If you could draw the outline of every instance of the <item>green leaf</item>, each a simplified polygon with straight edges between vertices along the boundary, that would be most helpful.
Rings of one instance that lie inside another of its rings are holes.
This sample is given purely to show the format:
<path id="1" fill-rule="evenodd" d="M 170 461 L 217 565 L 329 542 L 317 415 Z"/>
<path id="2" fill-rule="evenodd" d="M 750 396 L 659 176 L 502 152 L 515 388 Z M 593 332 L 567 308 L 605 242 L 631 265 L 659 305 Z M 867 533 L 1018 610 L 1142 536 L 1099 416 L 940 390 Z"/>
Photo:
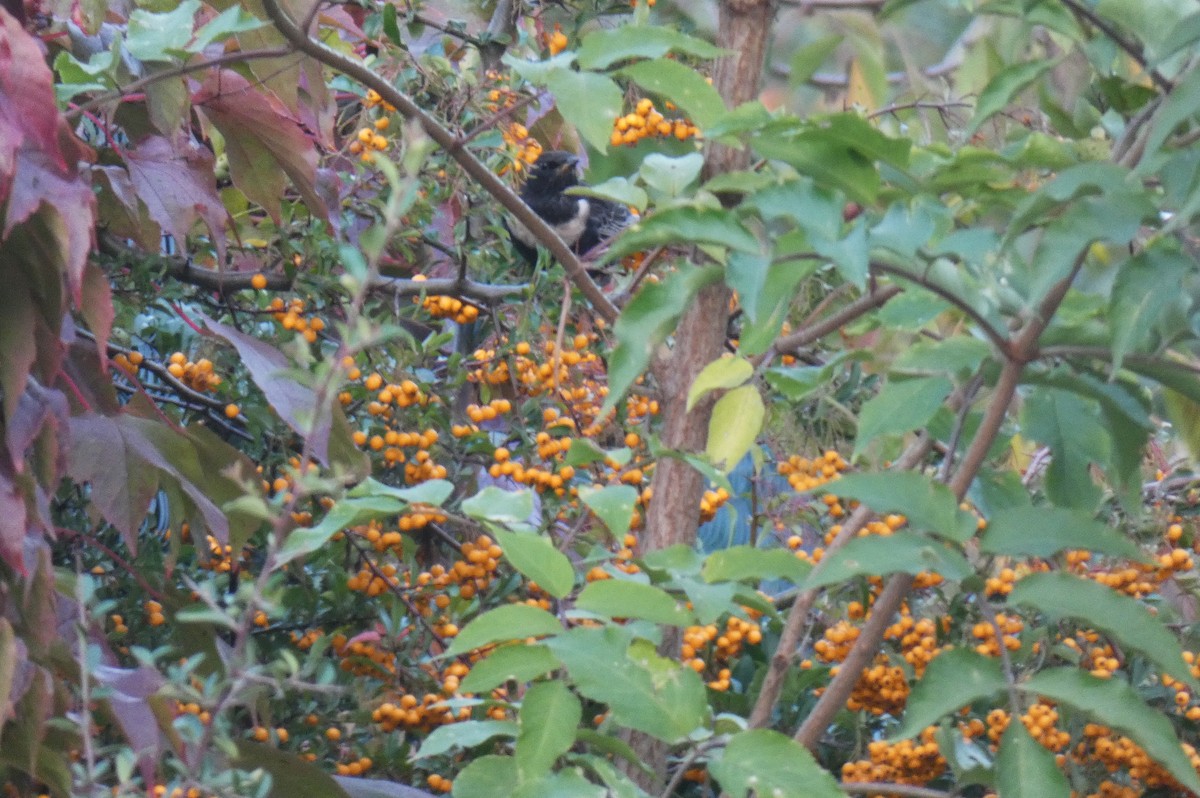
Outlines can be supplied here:
<path id="1" fill-rule="evenodd" d="M 956 648 L 938 654 L 928 665 L 923 676 L 913 687 L 906 706 L 902 723 L 891 737 L 896 740 L 914 737 L 927 727 L 934 724 L 940 719 L 976 701 L 989 698 L 1007 689 L 999 658 L 985 657 L 967 648 Z"/>
<path id="2" fill-rule="evenodd" d="M 832 262 L 844 279 L 860 288 L 865 286 L 869 271 L 869 248 L 865 226 L 856 220 L 844 237 L 828 240 L 816 238 L 812 241 L 813 249 L 819 254 L 827 258 Z"/>
<path id="3" fill-rule="evenodd" d="M 1021 411 L 1021 425 L 1027 436 L 1051 448 L 1052 455 L 1045 477 L 1046 494 L 1058 506 L 1072 506 L 1089 511 L 1095 508 L 1101 497 L 1101 491 L 1092 479 L 1089 468 L 1094 463 L 1104 465 L 1111 460 L 1111 443 L 1107 428 L 1102 422 L 1095 402 L 1085 399 L 1074 393 L 1056 389 L 1036 388 L 1026 399 Z"/>
<path id="4" fill-rule="evenodd" d="M 734 388 L 746 382 L 754 374 L 754 367 L 749 361 L 739 357 L 721 357 L 705 366 L 694 380 L 688 394 L 686 407 L 689 412 L 700 398 L 713 390 Z"/>
<path id="5" fill-rule="evenodd" d="M 628 485 L 609 485 L 601 487 L 579 487 L 579 495 L 585 505 L 595 513 L 614 536 L 622 538 L 629 530 L 639 494 L 638 490 Z"/>
<path id="6" fill-rule="evenodd" d="M 546 643 L 568 670 L 579 692 L 590 699 L 607 704 L 616 723 L 635 729 L 667 742 L 677 742 L 687 737 L 704 723 L 708 710 L 705 687 L 699 675 L 675 661 L 658 656 L 649 642 L 631 643 L 631 634 L 626 630 L 613 627 L 576 628 Z"/>
<path id="7" fill-rule="evenodd" d="M 762 428 L 765 415 L 765 407 L 757 387 L 753 385 L 744 385 L 727 392 L 714 405 L 710 420 L 706 450 L 707 457 L 727 474 L 735 468 L 752 446 Z"/>
<path id="8" fill-rule="evenodd" d="M 453 784 L 453 798 L 494 798 L 501 795 L 513 795 L 521 785 L 516 762 L 512 757 L 493 755 L 487 755 L 471 761 L 455 778 Z"/>
<path id="9" fill-rule="evenodd" d="M 874 438 L 886 435 L 902 434 L 925 427 L 953 388 L 951 381 L 943 377 L 928 378 L 888 382 L 880 392 L 865 403 L 860 411 L 858 429 L 854 452 L 858 456 Z"/>
<path id="10" fill-rule="evenodd" d="M 1057 766 L 1055 755 L 1032 738 L 1022 722 L 1011 722 L 1001 738 L 995 768 L 1000 794 L 1008 798 L 1069 798 L 1071 791 L 1066 778 Z"/>
<path id="11" fill-rule="evenodd" d="M 611 262 L 631 253 L 673 243 L 710 244 L 750 252 L 759 252 L 759 241 L 730 211 L 719 208 L 688 206 L 678 206 L 659 211 L 631 225 L 615 240 L 604 257 L 604 261 Z"/>
<path id="12" fill-rule="evenodd" d="M 1166 715 L 1146 704 L 1129 684 L 1119 679 L 1101 679 L 1075 667 L 1063 667 L 1040 672 L 1017 687 L 1030 696 L 1044 697 L 1069 706 L 1128 736 L 1142 748 L 1188 790 L 1200 793 L 1200 780 L 1183 750 Z"/>
<path id="13" fill-rule="evenodd" d="M 610 390 L 600 413 L 601 418 L 613 409 L 636 379 L 646 369 L 655 350 L 674 329 L 684 309 L 697 292 L 722 278 L 722 269 L 716 266 L 703 268 L 686 268 L 676 272 L 659 283 L 646 283 L 623 310 L 614 327 L 617 342 L 609 361 L 609 376 Z"/>
<path id="14" fill-rule="evenodd" d="M 1041 506 L 1000 510 L 988 516 L 986 529 L 980 539 L 981 551 L 993 554 L 1047 558 L 1066 550 L 1081 549 L 1137 561 L 1146 559 L 1140 548 L 1121 532 L 1093 518 L 1085 511 L 1056 507 Z"/>
<path id="15" fill-rule="evenodd" d="M 588 186 L 577 186 L 567 190 L 566 194 L 608 199 L 624 205 L 636 208 L 639 212 L 644 212 L 649 202 L 647 192 L 628 178 L 618 176 L 609 179 L 600 184 Z"/>
<path id="16" fill-rule="evenodd" d="M 727 52 L 705 41 L 666 27 L 656 26 L 622 25 L 611 29 L 595 29 L 584 36 L 578 54 L 580 66 L 587 69 L 604 69 L 619 61 L 634 58 L 659 58 L 673 51 L 695 56 L 704 59 L 714 59 Z"/>
<path id="17" fill-rule="evenodd" d="M 292 530 L 287 536 L 278 554 L 277 565 L 282 565 L 320 549 L 338 532 L 371 521 L 396 515 L 409 506 L 404 502 L 385 495 L 339 500 L 316 526 Z"/>
<path id="18" fill-rule="evenodd" d="M 462 511 L 472 517 L 501 524 L 522 524 L 527 522 L 534 510 L 532 491 L 526 489 L 509 491 L 493 486 L 488 486 L 473 496 L 462 501 Z"/>
<path id="19" fill-rule="evenodd" d="M 371 477 L 367 477 L 347 493 L 348 497 L 353 498 L 376 496 L 391 497 L 409 504 L 426 504 L 440 507 L 453 492 L 455 486 L 449 481 L 437 479 L 426 481 L 410 487 L 400 488 L 384 484 Z"/>
<path id="20" fill-rule="evenodd" d="M 589 72 L 564 69 L 552 72 L 547 77 L 546 86 L 555 97 L 558 109 L 564 118 L 572 122 L 586 142 L 602 153 L 607 151 L 614 123 L 622 110 L 623 92 L 609 77 Z"/>
<path id="21" fill-rule="evenodd" d="M 636 63 L 620 70 L 617 74 L 633 81 L 647 91 L 671 101 L 688 115 L 692 121 L 702 129 L 716 121 L 727 112 L 725 103 L 717 91 L 695 70 L 677 61 L 659 58 Z"/>
<path id="22" fill-rule="evenodd" d="M 661 624 L 684 626 L 694 623 L 694 617 L 681 602 L 660 588 L 650 585 L 626 580 L 612 579 L 589 583 L 580 593 L 575 603 L 577 608 L 608 618 L 638 618 Z"/>
<path id="23" fill-rule="evenodd" d="M 992 352 L 988 343 L 977 338 L 962 336 L 955 336 L 934 342 L 919 342 L 908 348 L 896 359 L 895 368 L 899 371 L 910 371 L 926 373 L 944 373 L 961 374 L 965 372 L 974 372 Z"/>
<path id="24" fill-rule="evenodd" d="M 790 67 L 789 83 L 794 86 L 807 82 L 842 42 L 844 38 L 841 34 L 830 34 L 796 49 L 792 56 Z"/>
<path id="25" fill-rule="evenodd" d="M 721 785 L 723 791 L 735 796 L 744 796 L 749 792 L 758 796 L 772 796 L 776 798 L 843 798 L 843 794 L 831 774 L 818 763 L 808 749 L 781 733 L 766 729 L 756 729 L 737 733 L 729 741 L 718 760 L 709 764 L 709 770 Z"/>
<path id="26" fill-rule="evenodd" d="M 1094 581 L 1063 572 L 1028 574 L 1017 581 L 1008 599 L 1009 603 L 1032 606 L 1051 619 L 1074 618 L 1102 631 L 1122 644 L 1123 648 L 1139 652 L 1165 672 L 1194 689 L 1200 689 L 1200 681 L 1194 678 L 1183 658 L 1183 652 L 1177 639 L 1142 603 Z"/>
<path id="27" fill-rule="evenodd" d="M 557 618 L 544 610 L 524 604 L 514 604 L 502 606 L 484 613 L 467 624 L 454 639 L 444 656 L 453 657 L 493 643 L 556 635 L 562 632 L 562 626 Z"/>
<path id="28" fill-rule="evenodd" d="M 1112 289 L 1108 317 L 1112 326 L 1112 360 L 1114 369 L 1120 369 L 1126 354 L 1145 345 L 1150 335 L 1171 305 L 1163 300 L 1164 286 L 1175 286 L 1183 284 L 1184 278 L 1194 269 L 1194 263 L 1178 253 L 1165 251 L 1162 247 L 1150 247 L 1120 266 Z"/>
<path id="29" fill-rule="evenodd" d="M 840 548 L 826 556 L 805 581 L 804 588 L 809 589 L 836 584 L 858 576 L 869 575 L 885 575 L 900 572 L 915 574 L 925 571 L 937 573 L 951 580 L 960 580 L 973 573 L 973 569 L 961 553 L 944 542 L 910 532 L 899 532 L 889 536 L 870 535 L 852 539 Z"/>
<path id="30" fill-rule="evenodd" d="M 705 580 L 710 582 L 751 580 L 755 582 L 766 579 L 785 579 L 797 584 L 802 583 L 811 569 L 811 564 L 797 558 L 792 551 L 782 548 L 772 548 L 766 549 L 743 545 L 731 547 L 713 552 L 705 560 L 702 574 Z"/>
<path id="31" fill-rule="evenodd" d="M 609 798 L 609 793 L 605 788 L 591 783 L 576 770 L 563 770 L 547 775 L 531 783 L 523 784 L 510 798 Z"/>
<path id="32" fill-rule="evenodd" d="M 425 738 L 417 752 L 411 755 L 413 761 L 443 754 L 456 748 L 463 749 L 473 748 L 496 737 L 516 738 L 518 731 L 518 724 L 512 721 L 481 720 L 469 720 L 441 726 L 435 729 Z"/>
<path id="33" fill-rule="evenodd" d="M 238 4 L 230 7 L 204 25 L 196 34 L 195 38 L 185 49 L 190 53 L 199 53 L 212 44 L 225 39 L 232 35 L 257 29 L 269 25 L 265 20 L 261 20 L 249 14 Z"/>
<path id="34" fill-rule="evenodd" d="M 174 54 L 185 51 L 187 44 L 192 40 L 195 17 L 200 8 L 200 0 L 183 0 L 174 10 L 164 13 L 154 13 L 141 9 L 134 10 L 129 16 L 125 47 L 132 56 L 144 61 L 171 61 Z"/>
<path id="35" fill-rule="evenodd" d="M 331 776 L 316 765 L 302 759 L 294 753 L 251 741 L 236 741 L 236 758 L 232 761 L 233 766 L 250 770 L 261 768 L 271 775 L 271 791 L 267 794 L 269 798 L 285 798 L 298 795 L 314 798 L 347 798 L 350 794 L 341 787 Z"/>
<path id="36" fill-rule="evenodd" d="M 958 502 L 946 486 L 922 474 L 911 472 L 852 473 L 822 487 L 821 492 L 833 493 L 842 498 L 854 499 L 868 506 L 877 513 L 898 512 L 905 515 L 911 528 L 929 531 L 952 540 L 962 539 Z"/>
<path id="37" fill-rule="evenodd" d="M 995 75 L 981 93 L 975 109 L 975 113 L 963 135 L 969 139 L 983 123 L 1004 109 L 1016 95 L 1033 84 L 1047 71 L 1055 65 L 1056 61 L 1043 59 L 1019 64 L 1007 68 Z"/>
<path id="38" fill-rule="evenodd" d="M 582 718 L 582 705 L 565 684 L 559 681 L 536 683 L 525 692 L 519 714 L 519 732 L 514 753 L 520 779 L 525 782 L 534 780 L 549 772 L 558 757 L 570 750 L 575 741 L 575 732 Z"/>
<path id="39" fill-rule="evenodd" d="M 691 153 L 678 157 L 672 157 L 659 153 L 651 153 L 645 157 L 639 169 L 639 177 L 644 184 L 664 197 L 671 198 L 680 196 L 699 176 L 705 160 L 700 153 Z"/>
<path id="40" fill-rule="evenodd" d="M 382 24 L 383 32 L 392 43 L 398 46 L 402 46 L 402 40 L 398 24 L 397 13 L 394 4 L 389 3 L 384 6 L 382 10 Z"/>
<path id="41" fill-rule="evenodd" d="M 608 454 L 589 438 L 572 438 L 563 463 L 576 467 L 604 461 Z"/>
<path id="42" fill-rule="evenodd" d="M 555 598 L 564 598 L 574 587 L 575 570 L 567 556 L 556 549 L 552 542 L 539 534 L 531 532 L 512 532 L 494 528 L 492 531 L 506 558 L 514 568 Z"/>
<path id="43" fill-rule="evenodd" d="M 461 692 L 480 693 L 489 691 L 510 681 L 523 683 L 544 675 L 558 668 L 558 662 L 545 645 L 522 642 L 498 647 L 482 660 L 474 664 L 470 672 L 461 682 Z"/>

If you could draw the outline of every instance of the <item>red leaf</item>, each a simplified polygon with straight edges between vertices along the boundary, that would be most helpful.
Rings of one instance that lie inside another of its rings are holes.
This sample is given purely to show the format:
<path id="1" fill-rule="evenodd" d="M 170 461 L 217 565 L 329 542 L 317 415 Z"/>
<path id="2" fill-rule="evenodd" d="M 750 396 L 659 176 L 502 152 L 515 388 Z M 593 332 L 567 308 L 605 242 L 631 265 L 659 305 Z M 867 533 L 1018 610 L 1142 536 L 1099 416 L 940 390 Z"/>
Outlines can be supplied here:
<path id="1" fill-rule="evenodd" d="M 53 76 L 47 65 L 39 42 L 25 31 L 17 20 L 5 11 L 0 10 L 0 199 L 7 195 L 15 164 L 16 153 L 24 141 L 51 142 L 56 140 L 58 113 L 53 94 Z M 68 164 L 59 152 L 55 166 L 60 170 L 67 170 Z"/>
<path id="2" fill-rule="evenodd" d="M 318 153 L 314 137 L 273 97 L 260 92 L 244 78 L 232 71 L 212 72 L 193 97 L 193 103 L 224 136 L 232 180 L 250 199 L 265 208 L 277 223 L 281 220 L 281 200 L 285 187 L 284 175 L 290 178 L 312 213 L 322 219 L 328 219 L 328 210 L 315 184 Z"/>
<path id="3" fill-rule="evenodd" d="M 203 321 L 211 331 L 233 345 L 251 376 L 281 419 L 298 434 L 308 439 L 313 455 L 320 463 L 328 465 L 329 443 L 331 424 L 330 407 L 317 408 L 315 391 L 285 374 L 293 366 L 284 354 L 270 345 L 205 316 Z M 316 416 L 318 409 L 322 411 L 320 417 Z"/>
<path id="4" fill-rule="evenodd" d="M 95 338 L 102 365 L 107 366 L 107 344 L 115 315 L 112 300 L 111 289 L 106 275 L 96 264 L 89 263 L 83 274 L 82 301 L 79 309 Z"/>
<path id="5" fill-rule="evenodd" d="M 181 249 L 196 220 L 202 219 L 208 227 L 213 241 L 218 250 L 220 263 L 224 261 L 224 223 L 226 212 L 217 193 L 213 172 L 214 158 L 211 152 L 190 139 L 180 137 L 176 146 L 162 136 L 149 136 L 141 141 L 136 149 L 127 152 L 125 159 L 131 180 L 150 215 L 163 231 L 174 235 Z"/>
<path id="6" fill-rule="evenodd" d="M 58 390 L 44 388 L 35 381 L 30 381 L 21 395 L 16 410 L 9 416 L 5 429 L 8 453 L 15 471 L 20 474 L 24 469 L 24 459 L 26 451 L 49 423 L 49 432 L 65 433 L 69 427 L 69 409 L 65 396 Z M 50 477 L 46 482 L 56 485 L 65 467 L 64 453 L 59 445 L 49 447 L 56 457 Z"/>
<path id="7" fill-rule="evenodd" d="M 17 475 L 6 450 L 0 450 L 0 556 L 8 565 L 19 573 L 24 574 L 25 568 L 22 550 L 23 542 L 28 530 L 27 512 L 25 499 L 16 482 Z"/>

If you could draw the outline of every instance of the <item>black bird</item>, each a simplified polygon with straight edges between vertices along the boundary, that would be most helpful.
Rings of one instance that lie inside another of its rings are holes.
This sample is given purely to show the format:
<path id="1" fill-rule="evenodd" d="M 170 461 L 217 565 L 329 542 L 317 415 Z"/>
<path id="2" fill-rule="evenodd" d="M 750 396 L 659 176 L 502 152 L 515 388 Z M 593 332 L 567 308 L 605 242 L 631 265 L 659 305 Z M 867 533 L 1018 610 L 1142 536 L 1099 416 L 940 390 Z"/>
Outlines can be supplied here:
<path id="1" fill-rule="evenodd" d="M 563 192 L 573 187 L 587 185 L 579 180 L 578 169 L 579 159 L 573 154 L 561 151 L 548 151 L 541 154 L 533 166 L 520 194 L 523 201 L 555 230 L 565 243 L 581 256 L 611 238 L 633 222 L 634 217 L 625 205 L 611 200 L 570 195 Z M 526 227 L 510 217 L 506 222 L 514 247 L 531 265 L 536 264 L 538 241 Z"/>

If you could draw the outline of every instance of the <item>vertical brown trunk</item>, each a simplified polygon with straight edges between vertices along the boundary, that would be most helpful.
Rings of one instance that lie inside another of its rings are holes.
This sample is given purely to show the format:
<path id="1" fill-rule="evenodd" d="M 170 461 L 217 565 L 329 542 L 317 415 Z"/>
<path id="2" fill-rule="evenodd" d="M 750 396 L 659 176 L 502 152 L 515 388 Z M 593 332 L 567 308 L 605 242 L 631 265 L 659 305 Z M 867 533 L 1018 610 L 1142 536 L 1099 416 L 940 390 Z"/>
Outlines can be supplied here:
<path id="1" fill-rule="evenodd" d="M 685 411 L 687 393 L 698 372 L 722 354 L 729 316 L 730 289 L 722 282 L 702 290 L 681 318 L 669 356 L 657 360 L 653 375 L 663 398 L 662 445 L 668 449 L 693 453 L 704 451 L 713 401 L 700 402 L 689 412 Z M 770 0 L 722 0 L 720 7 L 720 25 L 717 44 L 732 53 L 716 62 L 712 83 L 731 109 L 757 97 L 773 10 Z M 643 541 L 647 550 L 659 550 L 679 543 L 690 545 L 695 542 L 704 483 L 702 476 L 683 461 L 666 456 L 658 461 L 652 483 L 653 495 L 647 514 L 647 529 Z M 645 735 L 632 732 L 629 741 L 654 776 L 630 773 L 644 789 L 656 793 L 661 791 L 667 777 L 668 746 Z M 749 165 L 749 151 L 712 144 L 706 149 L 705 178 Z M 665 656 L 678 657 L 681 643 L 679 630 L 666 630 L 660 652 Z"/>

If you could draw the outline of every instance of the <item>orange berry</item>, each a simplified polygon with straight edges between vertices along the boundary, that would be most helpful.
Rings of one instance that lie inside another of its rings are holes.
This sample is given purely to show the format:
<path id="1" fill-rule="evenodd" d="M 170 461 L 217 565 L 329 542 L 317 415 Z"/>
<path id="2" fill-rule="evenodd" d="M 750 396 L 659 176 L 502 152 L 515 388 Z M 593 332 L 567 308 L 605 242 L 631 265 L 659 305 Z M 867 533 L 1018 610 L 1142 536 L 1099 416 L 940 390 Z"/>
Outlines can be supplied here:
<path id="1" fill-rule="evenodd" d="M 257 273 L 251 277 L 251 284 L 254 289 L 259 290 L 264 290 L 267 286 L 267 279 L 265 275 L 261 273 Z"/>
<path id="2" fill-rule="evenodd" d="M 230 419 L 234 419 L 240 414 L 240 408 L 235 404 L 230 403 L 224 409 L 225 416 Z"/>

